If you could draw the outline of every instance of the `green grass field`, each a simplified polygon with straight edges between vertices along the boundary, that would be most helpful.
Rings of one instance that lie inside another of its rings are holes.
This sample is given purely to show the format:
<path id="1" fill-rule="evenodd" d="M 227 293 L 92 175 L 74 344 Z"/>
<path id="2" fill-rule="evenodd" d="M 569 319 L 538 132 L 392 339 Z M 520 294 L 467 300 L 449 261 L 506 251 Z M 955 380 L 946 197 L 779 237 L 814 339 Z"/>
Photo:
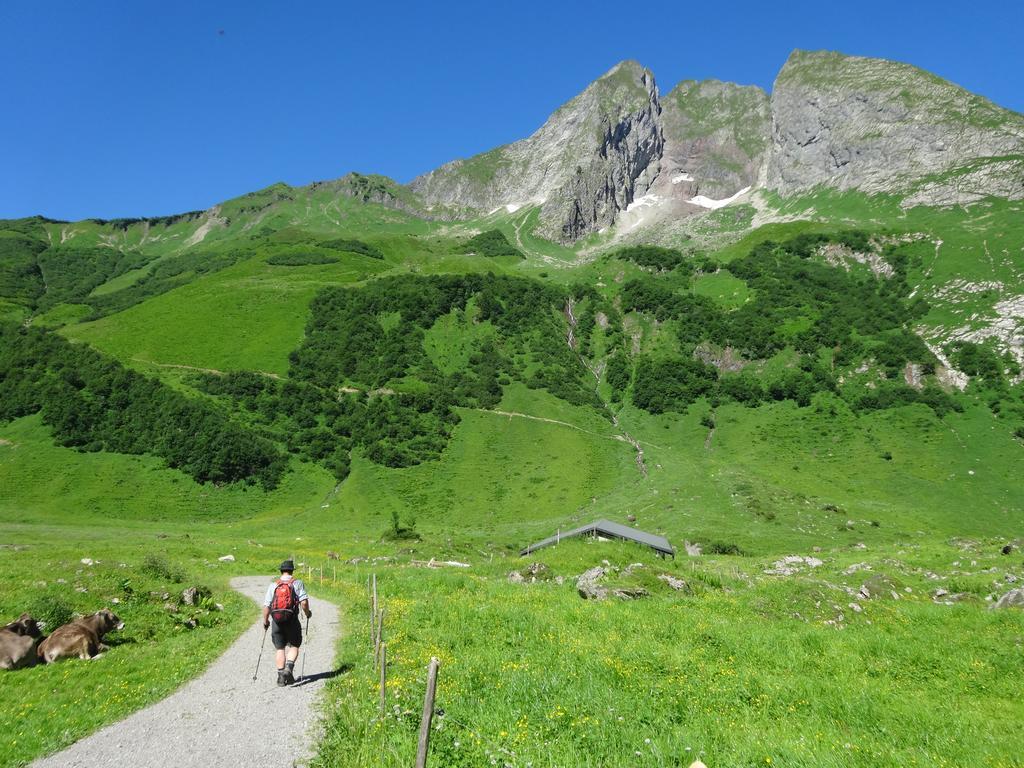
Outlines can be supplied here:
<path id="1" fill-rule="evenodd" d="M 268 573 L 287 555 L 331 573 L 314 591 L 343 607 L 338 664 L 352 666 L 329 684 L 317 766 L 408 766 L 413 758 L 426 663 L 434 655 L 443 662 L 431 764 L 450 766 L 687 766 L 699 756 L 710 766 L 1021 766 L 1024 612 L 988 610 L 992 599 L 1024 581 L 1024 553 L 1000 554 L 1006 543 L 1024 544 L 1021 440 L 1014 421 L 973 388 L 960 397 L 965 410 L 940 417 L 922 404 L 858 412 L 837 395 L 818 391 L 807 408 L 785 400 L 752 408 L 700 398 L 683 413 L 654 414 L 616 402 L 617 427 L 597 405 L 574 405 L 512 377 L 495 409 L 457 408 L 459 421 L 440 459 L 402 468 L 385 467 L 356 450 L 346 480 L 293 456 L 279 487 L 200 484 L 154 457 L 82 452 L 58 446 L 38 414 L 0 424 L 0 554 L 14 578 L 0 584 L 0 620 L 9 621 L 26 609 L 89 612 L 114 604 L 128 626 L 96 664 L 69 663 L 0 675 L 0 766 L 22 765 L 167 694 L 210 662 L 254 617 L 253 605 L 227 589 L 231 575 Z M 340 251 L 334 264 L 268 265 L 265 242 L 244 258 L 98 320 L 82 322 L 85 305 L 59 305 L 34 317 L 26 304 L 0 299 L 0 316 L 46 325 L 194 396 L 193 368 L 289 375 L 289 354 L 302 343 L 312 298 L 326 286 L 359 286 L 381 275 L 475 273 L 524 275 L 589 290 L 614 306 L 625 282 L 652 274 L 601 249 L 597 235 L 575 251 L 538 239 L 536 207 L 461 223 L 425 222 L 401 210 L 361 204 L 326 187 L 298 191 L 279 185 L 230 203 L 202 242 L 225 249 L 237 238 L 359 238 L 385 254 L 382 260 Z M 853 226 L 914 237 L 909 279 L 931 302 L 920 332 L 968 324 L 1021 290 L 1021 204 L 992 202 L 963 210 L 901 209 L 891 200 L 825 195 L 773 204 L 795 220 L 760 227 L 710 257 L 723 265 L 764 241 Z M 114 230 L 93 223 L 45 224 L 49 236 L 137 249 L 154 260 L 95 289 L 102 296 L 133 285 L 163 260 L 181 254 L 199 219 Z M 426 358 L 447 376 L 461 371 L 498 326 L 479 317 L 476 297 L 424 330 Z M 521 560 L 523 545 L 599 518 L 625 522 L 631 514 L 638 527 L 667 536 L 681 553 L 673 562 L 631 545 L 572 541 Z M 380 718 L 368 639 L 367 558 L 372 558 L 388 612 L 390 706 Z M 657 277 L 677 295 L 691 290 L 729 311 L 755 298 L 746 282 L 725 272 Z M 636 601 L 585 602 L 576 595 L 575 576 L 603 562 L 643 567 L 610 579 L 652 593 Z M 644 354 L 679 355 L 678 320 L 627 312 L 625 338 Z M 163 604 L 191 583 L 208 586 L 224 610 L 206 612 L 191 630 Z M 458 251 L 468 236 L 497 228 L 528 258 L 471 256 Z M 799 355 L 791 347 L 753 365 L 764 376 L 792 368 Z M 550 568 L 541 584 L 513 584 L 506 576 L 536 560 Z M 789 576 L 766 572 L 787 555 L 818 558 Z M 470 563 L 467 569 L 427 569 L 415 564 L 432 558 Z M 947 290 L 956 281 L 999 283 L 987 290 Z M 595 365 L 603 371 L 606 337 L 595 331 Z M 869 600 L 857 595 L 867 582 L 888 585 Z M 686 580 L 689 590 L 675 592 L 658 575 Z M 953 605 L 931 596 L 939 588 L 961 596 Z M 643 447 L 646 478 L 626 433 Z M 700 543 L 705 554 L 686 557 L 683 542 Z M 611 403 L 611 387 L 603 377 L 597 391 Z M 415 388 L 411 374 L 394 386 Z"/>

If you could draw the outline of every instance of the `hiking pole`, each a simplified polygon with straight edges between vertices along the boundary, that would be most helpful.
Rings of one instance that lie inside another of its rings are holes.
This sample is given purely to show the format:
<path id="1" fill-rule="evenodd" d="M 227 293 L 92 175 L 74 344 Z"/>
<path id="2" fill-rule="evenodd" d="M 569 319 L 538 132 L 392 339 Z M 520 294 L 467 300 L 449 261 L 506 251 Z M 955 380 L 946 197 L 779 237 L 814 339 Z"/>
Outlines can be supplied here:
<path id="1" fill-rule="evenodd" d="M 265 642 L 268 630 L 269 627 L 265 627 L 263 636 L 262 641 L 260 646 L 260 650 L 257 662 L 256 669 L 252 678 L 253 683 L 257 680 L 258 671 L 263 652 L 265 646 Z"/>
<path id="2" fill-rule="evenodd" d="M 309 631 L 309 623 L 310 617 L 308 614 L 306 617 L 305 639 L 307 646 L 307 652 L 302 654 L 302 662 L 300 674 L 300 679 L 305 680 L 304 670 L 305 668 L 305 660 L 308 653 Z"/>

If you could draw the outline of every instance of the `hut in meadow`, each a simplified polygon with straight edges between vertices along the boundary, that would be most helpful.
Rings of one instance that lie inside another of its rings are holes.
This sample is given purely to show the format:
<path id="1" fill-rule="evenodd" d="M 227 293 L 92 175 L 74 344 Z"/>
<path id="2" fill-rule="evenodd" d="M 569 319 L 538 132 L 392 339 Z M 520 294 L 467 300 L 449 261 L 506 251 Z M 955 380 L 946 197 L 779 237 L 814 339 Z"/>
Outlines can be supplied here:
<path id="1" fill-rule="evenodd" d="M 605 539 L 616 539 L 632 541 L 649 547 L 663 557 L 668 556 L 675 557 L 675 549 L 665 537 L 639 530 L 617 523 L 602 519 L 572 530 L 563 532 L 559 531 L 555 535 L 542 540 L 527 547 L 521 551 L 520 556 L 526 556 L 542 548 L 556 544 L 565 539 L 583 536 L 589 536 Z"/>

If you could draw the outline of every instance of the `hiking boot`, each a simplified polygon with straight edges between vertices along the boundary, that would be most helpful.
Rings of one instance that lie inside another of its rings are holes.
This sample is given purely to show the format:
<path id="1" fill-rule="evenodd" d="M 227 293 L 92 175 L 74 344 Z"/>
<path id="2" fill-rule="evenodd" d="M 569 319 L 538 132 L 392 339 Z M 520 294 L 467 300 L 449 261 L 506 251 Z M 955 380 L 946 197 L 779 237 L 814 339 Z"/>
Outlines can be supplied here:
<path id="1" fill-rule="evenodd" d="M 281 687 L 289 684 L 286 674 L 285 670 L 278 670 L 277 682 L 277 686 Z"/>
<path id="2" fill-rule="evenodd" d="M 284 682 L 278 684 L 285 685 L 291 685 L 295 683 L 293 672 L 289 669 L 287 669 L 282 672 Z"/>

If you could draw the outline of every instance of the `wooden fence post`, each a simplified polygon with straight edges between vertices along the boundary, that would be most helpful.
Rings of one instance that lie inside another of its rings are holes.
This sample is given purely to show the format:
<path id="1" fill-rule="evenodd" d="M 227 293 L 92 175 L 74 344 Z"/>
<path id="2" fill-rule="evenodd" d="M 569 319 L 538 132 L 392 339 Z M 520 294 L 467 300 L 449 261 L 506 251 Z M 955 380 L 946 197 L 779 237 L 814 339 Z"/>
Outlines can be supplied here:
<path id="1" fill-rule="evenodd" d="M 375 664 L 379 663 L 379 653 L 384 637 L 384 625 L 386 610 L 386 608 L 381 608 L 379 613 L 377 625 L 377 631 L 374 648 L 374 658 Z"/>
<path id="2" fill-rule="evenodd" d="M 439 660 L 433 656 L 430 661 L 424 705 L 419 734 L 416 764 L 416 768 L 425 768 L 428 754 L 430 731 L 434 708 L 434 701 L 436 693 L 436 684 L 439 665 Z"/>
<path id="3" fill-rule="evenodd" d="M 386 643 L 383 643 L 380 647 L 380 715 L 384 716 L 386 705 L 386 676 L 387 658 Z"/>
<path id="4" fill-rule="evenodd" d="M 377 610 L 376 573 L 371 575 L 370 586 L 370 608 L 371 618 L 370 631 L 371 647 L 375 649 Z"/>

